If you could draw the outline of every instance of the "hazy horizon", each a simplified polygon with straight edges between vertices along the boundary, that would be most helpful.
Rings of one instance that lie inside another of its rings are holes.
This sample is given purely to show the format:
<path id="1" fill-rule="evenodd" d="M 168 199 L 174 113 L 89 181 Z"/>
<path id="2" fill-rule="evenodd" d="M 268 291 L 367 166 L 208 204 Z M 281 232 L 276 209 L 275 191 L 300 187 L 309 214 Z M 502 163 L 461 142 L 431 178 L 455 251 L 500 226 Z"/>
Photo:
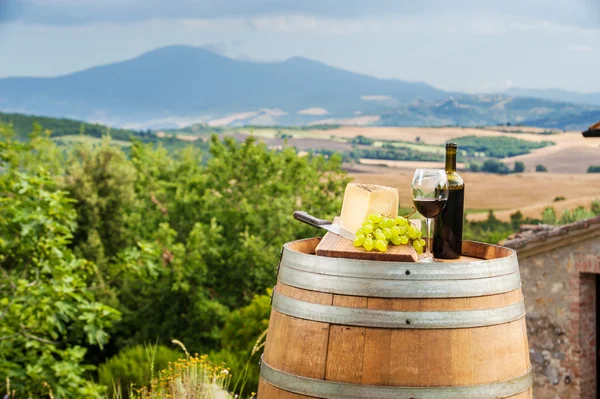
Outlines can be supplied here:
<path id="1" fill-rule="evenodd" d="M 339 68 L 376 77 L 427 83 L 443 90 L 475 93 L 500 92 L 512 87 L 527 88 L 556 88 L 580 92 L 600 92 L 600 82 L 596 71 L 600 61 L 600 4 L 592 0 L 556 1 L 551 4 L 541 0 L 493 2 L 459 0 L 451 4 L 438 0 L 427 0 L 420 3 L 382 0 L 373 4 L 356 1 L 256 1 L 251 4 L 239 0 L 223 2 L 214 1 L 194 2 L 188 0 L 166 3 L 155 0 L 115 0 L 80 2 L 73 0 L 0 0 L 0 51 L 9 62 L 0 63 L 0 77 L 63 75 L 99 65 L 126 60 L 160 47 L 179 44 L 205 48 L 234 59 L 260 61 L 280 61 L 296 56 L 308 58 Z"/>

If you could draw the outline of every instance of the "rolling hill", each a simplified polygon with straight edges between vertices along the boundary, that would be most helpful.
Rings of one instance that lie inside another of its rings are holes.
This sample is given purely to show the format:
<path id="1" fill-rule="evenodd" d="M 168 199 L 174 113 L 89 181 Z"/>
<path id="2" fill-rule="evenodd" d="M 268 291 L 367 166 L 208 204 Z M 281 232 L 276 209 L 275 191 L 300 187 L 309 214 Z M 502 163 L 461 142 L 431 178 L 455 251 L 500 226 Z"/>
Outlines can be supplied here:
<path id="1" fill-rule="evenodd" d="M 298 113 L 306 109 L 325 109 L 330 117 L 350 115 L 356 108 L 366 111 L 380 107 L 377 101 L 363 101 L 360 96 L 370 95 L 389 96 L 403 102 L 416 99 L 431 100 L 443 98 L 447 93 L 425 84 L 374 78 L 331 67 L 321 63 L 303 58 L 293 58 L 282 62 L 264 63 L 234 60 L 199 48 L 184 46 L 169 46 L 152 51 L 130 60 L 92 68 L 68 75 L 52 78 L 0 78 L 0 108 L 9 111 L 88 120 L 98 120 L 113 124 L 194 118 L 199 120 L 219 117 L 231 113 L 270 109 L 275 116 L 286 113 L 288 123 L 306 123 L 319 117 L 310 112 Z"/>
<path id="2" fill-rule="evenodd" d="M 515 96 L 538 98 L 549 100 L 585 104 L 600 105 L 600 93 L 579 93 L 555 88 L 543 89 L 534 89 L 513 88 L 506 90 L 505 94 Z"/>
<path id="3" fill-rule="evenodd" d="M 227 125 L 263 125 L 362 124 L 390 126 L 428 126 L 453 125 L 470 126 L 515 123 L 558 128 L 582 128 L 591 124 L 600 110 L 600 105 L 577 104 L 536 98 L 524 98 L 506 94 L 492 95 L 472 95 L 445 92 L 427 84 L 391 79 L 380 79 L 332 67 L 316 61 L 298 57 L 279 62 L 268 63 L 236 60 L 199 48 L 187 46 L 167 46 L 129 60 L 95 67 L 68 75 L 49 78 L 20 77 L 0 79 L 0 110 L 6 112 L 45 115 L 53 117 L 77 119 L 134 129 L 159 128 L 175 128 L 200 123 L 212 126 Z"/>

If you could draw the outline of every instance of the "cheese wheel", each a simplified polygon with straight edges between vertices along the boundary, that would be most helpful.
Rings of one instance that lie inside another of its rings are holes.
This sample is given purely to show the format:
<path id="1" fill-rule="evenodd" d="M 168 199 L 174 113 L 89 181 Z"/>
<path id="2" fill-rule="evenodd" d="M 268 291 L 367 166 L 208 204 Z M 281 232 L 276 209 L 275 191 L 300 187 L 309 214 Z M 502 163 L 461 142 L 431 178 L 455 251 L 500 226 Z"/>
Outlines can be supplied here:
<path id="1" fill-rule="evenodd" d="M 367 216 L 373 214 L 381 214 L 388 217 L 398 217 L 399 198 L 397 189 L 378 185 L 349 183 L 346 188 L 341 213 L 340 226 L 354 234 L 362 225 Z"/>

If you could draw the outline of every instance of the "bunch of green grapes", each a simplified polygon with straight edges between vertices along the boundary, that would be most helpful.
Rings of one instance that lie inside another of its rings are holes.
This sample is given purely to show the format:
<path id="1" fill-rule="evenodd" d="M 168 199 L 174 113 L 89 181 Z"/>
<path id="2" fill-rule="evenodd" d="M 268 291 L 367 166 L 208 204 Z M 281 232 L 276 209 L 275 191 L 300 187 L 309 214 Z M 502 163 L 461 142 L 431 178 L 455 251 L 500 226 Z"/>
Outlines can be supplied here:
<path id="1" fill-rule="evenodd" d="M 381 252 L 385 252 L 389 245 L 412 245 L 418 254 L 422 254 L 425 244 L 425 240 L 421 238 L 422 234 L 420 230 L 410 223 L 406 218 L 399 216 L 395 218 L 389 218 L 379 214 L 372 214 L 367 217 L 362 226 L 356 233 L 356 238 L 353 243 L 355 247 L 362 247 L 368 251 L 375 249 Z"/>

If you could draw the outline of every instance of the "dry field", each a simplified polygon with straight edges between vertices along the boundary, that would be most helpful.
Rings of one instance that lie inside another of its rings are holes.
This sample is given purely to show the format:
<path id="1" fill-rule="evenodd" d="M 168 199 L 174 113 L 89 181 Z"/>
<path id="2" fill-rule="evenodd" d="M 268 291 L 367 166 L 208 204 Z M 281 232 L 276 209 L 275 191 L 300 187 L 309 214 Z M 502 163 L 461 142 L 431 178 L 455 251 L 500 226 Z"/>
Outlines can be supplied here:
<path id="1" fill-rule="evenodd" d="M 339 129 L 326 131 L 328 136 L 353 137 L 360 135 L 375 139 L 402 140 L 414 142 L 418 136 L 421 142 L 429 144 L 441 144 L 454 138 L 468 135 L 487 136 L 507 136 L 532 141 L 554 141 L 556 145 L 535 150 L 528 154 L 505 159 L 505 163 L 512 167 L 516 161 L 524 162 L 528 173 L 512 175 L 498 175 L 479 173 L 461 173 L 466 182 L 466 207 L 471 210 L 494 210 L 497 217 L 503 220 L 509 220 L 510 214 L 520 210 L 526 217 L 539 217 L 546 206 L 554 206 L 558 212 L 582 205 L 588 207 L 593 199 L 600 199 L 600 174 L 585 174 L 590 165 L 600 165 L 600 139 L 586 139 L 578 132 L 571 132 L 549 135 L 540 135 L 545 129 L 522 127 L 513 127 L 514 130 L 521 130 L 529 133 L 510 133 L 495 131 L 491 129 L 449 128 L 425 128 L 343 127 Z M 410 185 L 413 172 L 417 167 L 426 167 L 443 168 L 443 163 L 427 162 L 366 160 L 364 165 L 355 165 L 347 167 L 350 173 L 358 182 L 381 184 L 398 188 L 402 206 L 411 206 Z M 534 173 L 536 164 L 544 164 L 550 173 Z M 475 220 L 488 217 L 486 212 L 469 214 L 469 218 Z M 554 202 L 554 198 L 564 196 L 566 201 Z"/>
<path id="2" fill-rule="evenodd" d="M 533 151 L 529 154 L 522 155 L 510 158 L 504 160 L 505 163 L 512 167 L 516 161 L 520 161 L 524 163 L 526 167 L 526 171 L 534 171 L 537 164 L 545 165 L 549 172 L 566 173 L 586 173 L 588 167 L 593 165 L 600 166 L 600 140 L 588 139 L 593 141 L 587 142 L 588 146 L 582 146 L 581 140 L 574 140 L 571 142 L 563 142 L 555 146 L 546 147 Z"/>
<path id="3" fill-rule="evenodd" d="M 493 129 L 463 128 L 450 127 L 446 128 L 392 127 L 371 127 L 343 126 L 337 129 L 323 130 L 313 130 L 313 132 L 320 132 L 323 138 L 328 138 L 332 136 L 347 138 L 353 138 L 359 135 L 374 139 L 389 140 L 397 140 L 413 142 L 419 137 L 421 142 L 428 144 L 443 144 L 451 139 L 465 136 L 474 135 L 482 137 L 492 137 L 507 136 L 537 142 L 546 140 L 563 143 L 579 137 L 584 140 L 580 132 L 570 132 L 552 135 L 546 135 L 538 134 L 545 129 L 521 127 L 522 130 L 531 133 L 509 133 L 497 131 Z"/>
<path id="4" fill-rule="evenodd" d="M 480 173 L 465 173 L 461 173 L 465 181 L 466 191 L 466 208 L 470 210 L 495 210 L 496 216 L 503 220 L 510 220 L 510 214 L 519 210 L 526 216 L 533 217 L 539 217 L 546 206 L 554 206 L 560 213 L 564 209 L 572 209 L 579 205 L 589 206 L 592 200 L 600 198 L 600 174 L 533 173 L 527 173 L 511 175 L 499 175 Z M 405 168 L 394 168 L 366 165 L 354 165 L 347 168 L 356 182 L 378 184 L 395 187 L 399 190 L 401 206 L 406 207 L 412 204 L 410 187 L 413 172 L 415 168 L 412 164 Z M 486 213 L 475 213 L 468 216 L 473 220 L 487 217 Z M 566 201 L 554 202 L 555 197 L 564 196 Z"/>

